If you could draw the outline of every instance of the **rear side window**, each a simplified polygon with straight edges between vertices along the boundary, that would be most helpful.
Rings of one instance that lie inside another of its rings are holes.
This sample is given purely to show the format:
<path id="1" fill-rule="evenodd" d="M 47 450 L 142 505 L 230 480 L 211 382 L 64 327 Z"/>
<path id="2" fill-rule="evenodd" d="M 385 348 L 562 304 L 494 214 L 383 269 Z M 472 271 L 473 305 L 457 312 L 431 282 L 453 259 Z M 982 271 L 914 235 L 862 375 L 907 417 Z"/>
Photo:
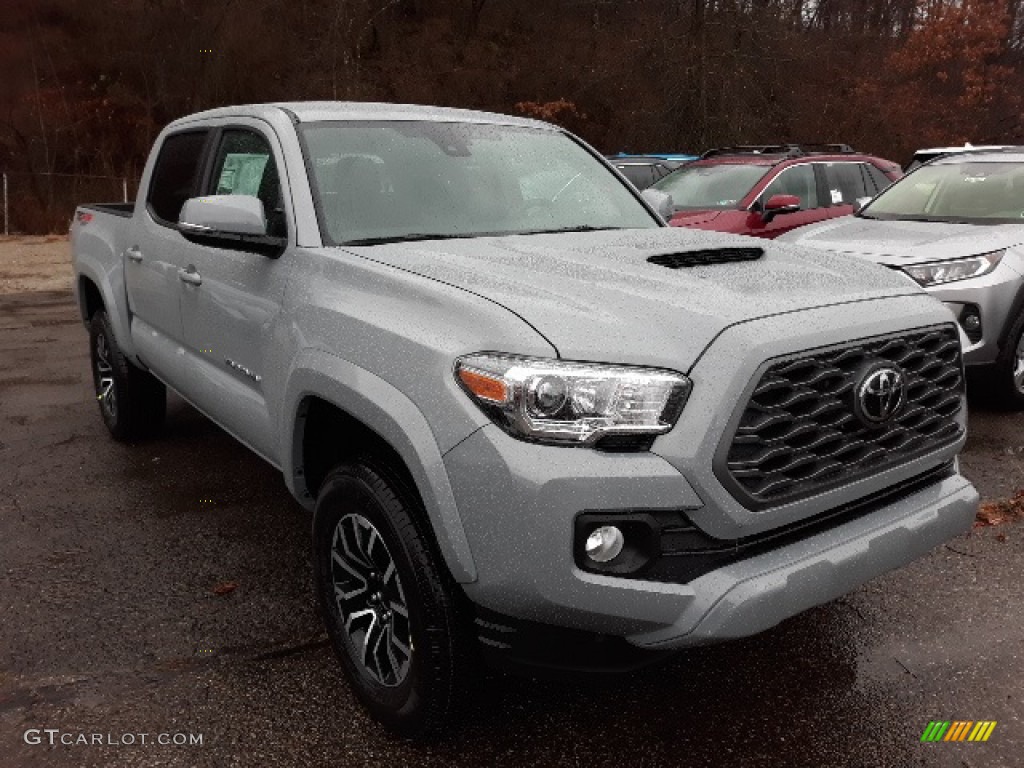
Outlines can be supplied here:
<path id="1" fill-rule="evenodd" d="M 874 184 L 875 189 L 873 193 L 869 185 L 869 194 L 873 194 L 882 191 L 892 183 L 890 179 L 879 169 L 873 165 L 869 164 L 865 164 L 863 168 L 869 178 Z"/>
<path id="2" fill-rule="evenodd" d="M 869 193 L 865 186 L 865 181 L 861 172 L 860 163 L 846 162 L 842 163 L 822 163 L 825 176 L 826 187 L 830 199 L 825 202 L 831 205 L 853 205 L 858 198 L 873 196 L 873 192 Z"/>
<path id="3" fill-rule="evenodd" d="M 621 173 L 635 186 L 639 189 L 647 188 L 657 180 L 653 167 L 649 165 L 630 164 L 616 166 Z"/>
<path id="4" fill-rule="evenodd" d="M 657 181 L 666 176 L 670 173 L 672 169 L 663 165 L 652 165 L 653 179 L 652 183 Z"/>
<path id="5" fill-rule="evenodd" d="M 248 195 L 257 197 L 261 200 L 268 223 L 268 235 L 285 236 L 285 222 L 278 170 L 269 144 L 266 138 L 257 132 L 244 129 L 228 129 L 222 132 L 213 170 L 211 193 L 221 195 Z"/>
<path id="6" fill-rule="evenodd" d="M 147 197 L 147 203 L 151 213 L 164 223 L 176 223 L 183 205 L 196 191 L 208 131 L 203 130 L 174 134 L 166 138 L 156 161 Z"/>

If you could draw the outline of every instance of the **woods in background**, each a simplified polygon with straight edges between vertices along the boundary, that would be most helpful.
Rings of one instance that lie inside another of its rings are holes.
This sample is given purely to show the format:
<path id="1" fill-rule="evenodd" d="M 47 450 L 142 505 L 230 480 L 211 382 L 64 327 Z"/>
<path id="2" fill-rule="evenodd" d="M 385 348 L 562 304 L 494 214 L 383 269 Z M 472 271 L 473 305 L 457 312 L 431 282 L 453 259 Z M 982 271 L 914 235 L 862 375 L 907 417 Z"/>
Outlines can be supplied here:
<path id="1" fill-rule="evenodd" d="M 39 232 L 65 229 L 75 203 L 96 196 L 92 176 L 115 180 L 101 197 L 119 199 L 124 176 L 134 187 L 156 132 L 175 117 L 223 104 L 308 99 L 373 100 L 446 105 L 550 117 L 605 151 L 699 151 L 713 145 L 786 141 L 840 141 L 901 162 L 919 145 L 1024 142 L 1024 0 L 545 0 L 263 0 L 33 0 L 27 4 L 4 0 L 0 28 L 0 169 L 15 179 L 11 202 L 11 230 Z"/>

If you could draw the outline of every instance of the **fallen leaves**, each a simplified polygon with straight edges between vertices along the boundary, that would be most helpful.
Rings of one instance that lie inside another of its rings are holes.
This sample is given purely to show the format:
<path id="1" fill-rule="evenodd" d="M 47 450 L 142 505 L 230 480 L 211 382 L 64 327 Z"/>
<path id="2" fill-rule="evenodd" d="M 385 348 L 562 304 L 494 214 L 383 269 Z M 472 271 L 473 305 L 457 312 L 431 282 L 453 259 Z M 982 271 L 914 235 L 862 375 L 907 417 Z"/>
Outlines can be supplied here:
<path id="1" fill-rule="evenodd" d="M 1015 521 L 1024 520 L 1024 489 L 1020 489 L 1010 498 L 981 504 L 977 512 L 974 527 L 987 527 Z"/>
<path id="2" fill-rule="evenodd" d="M 231 593 L 237 589 L 239 585 L 237 582 L 231 581 L 227 581 L 218 584 L 211 589 L 211 591 L 214 595 L 223 596 Z"/>

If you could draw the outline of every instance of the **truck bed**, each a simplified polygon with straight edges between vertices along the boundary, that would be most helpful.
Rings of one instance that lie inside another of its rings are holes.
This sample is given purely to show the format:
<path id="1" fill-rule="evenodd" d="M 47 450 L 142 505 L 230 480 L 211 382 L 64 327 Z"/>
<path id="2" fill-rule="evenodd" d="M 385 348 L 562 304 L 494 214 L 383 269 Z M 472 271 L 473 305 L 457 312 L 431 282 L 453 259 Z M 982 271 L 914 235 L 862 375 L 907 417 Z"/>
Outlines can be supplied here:
<path id="1" fill-rule="evenodd" d="M 134 210 L 135 202 L 118 202 L 116 203 L 102 203 L 80 204 L 79 209 L 89 209 L 112 214 L 126 218 L 131 218 Z"/>

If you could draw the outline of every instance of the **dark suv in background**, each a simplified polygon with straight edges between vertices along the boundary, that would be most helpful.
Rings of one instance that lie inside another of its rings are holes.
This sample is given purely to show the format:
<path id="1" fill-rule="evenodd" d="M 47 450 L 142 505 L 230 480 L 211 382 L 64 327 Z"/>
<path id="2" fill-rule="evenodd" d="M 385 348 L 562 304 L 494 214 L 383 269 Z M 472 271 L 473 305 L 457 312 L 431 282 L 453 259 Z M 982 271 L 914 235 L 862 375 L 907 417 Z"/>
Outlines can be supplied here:
<path id="1" fill-rule="evenodd" d="M 672 196 L 674 214 L 670 220 L 670 225 L 772 238 L 804 225 L 852 213 L 857 205 L 865 202 L 902 175 L 900 165 L 877 157 L 861 154 L 844 144 L 804 145 L 786 144 L 726 147 L 707 151 L 697 160 L 689 163 L 653 184 L 651 188 Z"/>

